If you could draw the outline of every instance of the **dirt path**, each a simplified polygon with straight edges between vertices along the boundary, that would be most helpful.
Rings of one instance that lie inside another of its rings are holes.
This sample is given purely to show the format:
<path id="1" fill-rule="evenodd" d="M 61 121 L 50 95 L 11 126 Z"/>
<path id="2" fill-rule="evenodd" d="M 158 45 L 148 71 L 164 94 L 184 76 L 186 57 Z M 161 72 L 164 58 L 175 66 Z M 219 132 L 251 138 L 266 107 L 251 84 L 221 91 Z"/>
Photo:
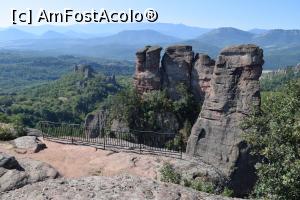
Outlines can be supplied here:
<path id="1" fill-rule="evenodd" d="M 171 162 L 173 158 L 167 158 L 162 156 L 142 155 L 133 153 L 108 151 L 85 146 L 62 144 L 48 141 L 44 141 L 48 148 L 37 153 L 31 154 L 20 154 L 15 152 L 12 146 L 7 143 L 0 143 L 0 152 L 8 153 L 15 156 L 17 158 L 21 158 L 25 157 L 43 161 L 51 165 L 55 168 L 65 177 L 81 177 L 93 175 L 97 175 L 110 176 L 124 173 L 128 173 L 134 175 L 141 176 L 153 179 L 157 179 L 158 169 L 165 162 Z"/>

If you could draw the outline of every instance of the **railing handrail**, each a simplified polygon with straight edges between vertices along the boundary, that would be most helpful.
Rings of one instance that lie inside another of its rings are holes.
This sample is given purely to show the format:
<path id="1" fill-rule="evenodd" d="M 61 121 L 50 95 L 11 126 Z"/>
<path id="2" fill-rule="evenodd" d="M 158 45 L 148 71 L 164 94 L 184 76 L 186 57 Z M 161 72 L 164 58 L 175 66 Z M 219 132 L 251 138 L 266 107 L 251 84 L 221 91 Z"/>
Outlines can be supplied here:
<path id="1" fill-rule="evenodd" d="M 61 125 L 78 126 L 84 126 L 82 127 L 87 128 L 94 129 L 98 127 L 89 127 L 90 126 L 85 127 L 84 124 L 76 124 L 63 122 L 59 122 L 43 121 L 39 121 L 38 124 L 44 123 L 49 124 Z M 150 133 L 161 135 L 174 135 L 172 136 L 176 135 L 176 133 L 160 132 L 152 131 L 140 130 L 132 129 L 128 129 L 128 132 L 143 133 L 148 133 L 152 134 Z M 127 133 L 124 131 L 117 131 L 105 128 L 103 130 L 105 131 L 118 132 Z"/>
<path id="2" fill-rule="evenodd" d="M 179 152 L 182 159 L 182 146 L 178 145 L 175 141 L 176 137 L 176 133 L 161 133 L 152 131 L 148 131 L 134 130 L 130 129 L 127 131 L 109 130 L 102 128 L 98 126 L 90 127 L 86 127 L 82 124 L 70 124 L 61 122 L 40 121 L 38 125 L 42 132 L 45 139 L 49 138 L 53 138 L 59 141 L 67 141 L 73 144 L 82 144 L 82 142 L 89 145 L 97 145 L 102 147 L 105 149 L 106 147 L 111 148 L 122 148 L 137 149 L 137 146 L 141 154 L 142 151 L 151 152 L 160 152 L 163 154 L 167 153 L 171 154 L 175 153 L 177 156 Z"/>

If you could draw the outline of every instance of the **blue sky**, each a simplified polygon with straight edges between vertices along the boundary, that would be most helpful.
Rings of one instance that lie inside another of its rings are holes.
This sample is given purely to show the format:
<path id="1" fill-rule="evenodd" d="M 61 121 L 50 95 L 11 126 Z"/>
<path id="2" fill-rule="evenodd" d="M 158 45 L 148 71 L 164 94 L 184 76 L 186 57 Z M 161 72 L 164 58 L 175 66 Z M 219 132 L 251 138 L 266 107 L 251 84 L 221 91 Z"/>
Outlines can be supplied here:
<path id="1" fill-rule="evenodd" d="M 159 12 L 159 22 L 176 23 L 181 23 L 189 25 L 208 28 L 223 27 L 234 27 L 246 30 L 254 28 L 264 28 L 269 29 L 273 28 L 294 29 L 300 29 L 300 0 L 125 0 L 40 0 L 9 0 L 1 2 L 0 13 L 0 27 L 6 27 L 12 25 L 11 9 L 24 9 L 28 8 L 37 11 L 41 8 L 54 11 L 62 11 L 66 8 L 71 8 L 75 10 L 82 11 L 94 9 L 99 10 L 105 8 L 118 11 L 127 10 L 130 8 L 143 11 L 147 8 L 153 8 Z"/>

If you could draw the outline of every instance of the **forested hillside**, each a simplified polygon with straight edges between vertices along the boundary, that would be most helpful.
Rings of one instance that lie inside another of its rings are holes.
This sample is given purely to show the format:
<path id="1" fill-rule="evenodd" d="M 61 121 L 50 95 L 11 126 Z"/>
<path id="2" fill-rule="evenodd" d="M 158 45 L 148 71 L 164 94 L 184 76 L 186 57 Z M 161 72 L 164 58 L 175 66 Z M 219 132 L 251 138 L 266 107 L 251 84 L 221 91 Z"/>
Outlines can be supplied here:
<path id="1" fill-rule="evenodd" d="M 46 54 L 34 52 L 12 51 L 0 51 L 0 94 L 17 92 L 32 86 L 50 82 L 57 79 L 61 76 L 72 71 L 75 64 L 89 64 L 97 71 L 107 75 L 111 75 L 115 74 L 122 75 L 129 75 L 133 74 L 133 62 L 122 60 L 117 60 L 101 59 L 86 57 L 82 57 L 66 55 L 62 56 L 49 56 Z"/>
<path id="2" fill-rule="evenodd" d="M 43 120 L 62 122 L 82 123 L 86 115 L 97 108 L 108 95 L 115 94 L 120 89 L 120 85 L 115 82 L 114 79 L 100 74 L 95 74 L 90 78 L 85 78 L 83 74 L 73 72 L 64 76 L 56 81 L 27 89 L 14 95 L 0 95 L 0 121 L 4 121 L 18 122 L 28 126 L 34 126 L 38 121 Z"/>
<path id="3" fill-rule="evenodd" d="M 274 72 L 271 72 L 263 74 L 260 81 L 261 83 L 261 87 L 262 91 L 275 91 L 279 89 L 284 85 L 288 83 L 289 81 L 294 80 L 298 78 L 300 78 L 300 70 L 299 65 L 296 67 L 294 67 L 290 66 L 279 70 Z"/>

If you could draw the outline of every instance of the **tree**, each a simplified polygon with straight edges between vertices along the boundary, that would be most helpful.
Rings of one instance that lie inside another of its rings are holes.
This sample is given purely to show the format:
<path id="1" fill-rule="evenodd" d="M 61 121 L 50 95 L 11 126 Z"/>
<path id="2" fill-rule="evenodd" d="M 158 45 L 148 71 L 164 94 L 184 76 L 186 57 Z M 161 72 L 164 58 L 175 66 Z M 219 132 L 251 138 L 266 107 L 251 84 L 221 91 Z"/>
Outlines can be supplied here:
<path id="1" fill-rule="evenodd" d="M 260 157 L 260 161 L 256 165 L 258 180 L 253 193 L 257 197 L 264 197 L 272 199 L 286 199 L 293 200 L 300 199 L 300 80 L 290 83 L 279 92 L 273 93 L 263 101 L 261 112 L 254 113 L 243 123 L 247 133 L 245 137 L 247 141 L 252 147 L 253 151 L 252 153 Z"/>

